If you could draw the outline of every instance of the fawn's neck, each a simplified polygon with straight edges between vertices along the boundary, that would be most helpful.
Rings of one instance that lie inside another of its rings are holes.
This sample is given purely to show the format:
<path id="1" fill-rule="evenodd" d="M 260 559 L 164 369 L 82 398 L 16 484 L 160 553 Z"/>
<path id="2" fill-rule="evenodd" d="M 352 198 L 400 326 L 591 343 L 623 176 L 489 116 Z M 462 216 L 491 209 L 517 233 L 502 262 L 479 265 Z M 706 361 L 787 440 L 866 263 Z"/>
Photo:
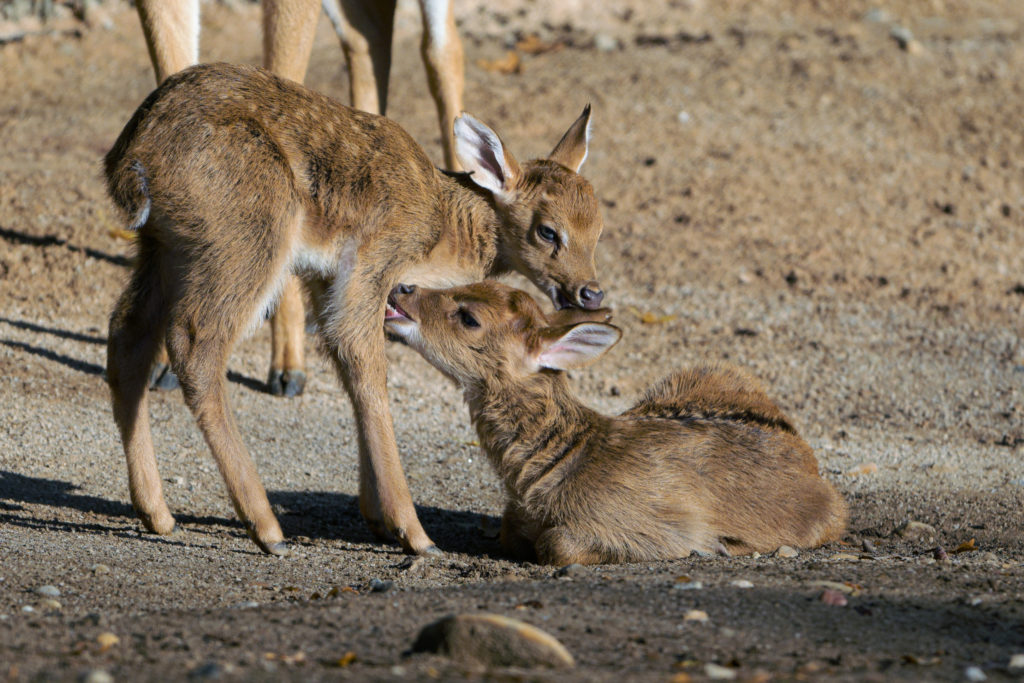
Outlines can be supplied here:
<path id="1" fill-rule="evenodd" d="M 438 199 L 439 214 L 438 221 L 441 231 L 437 249 L 444 253 L 459 268 L 477 270 L 481 275 L 476 280 L 508 272 L 500 257 L 500 246 L 502 218 L 491 195 L 470 180 L 468 174 L 442 173 L 441 186 Z"/>
<path id="2" fill-rule="evenodd" d="M 484 385 L 466 391 L 466 399 L 483 448 L 509 491 L 524 498 L 535 485 L 557 483 L 560 466 L 585 455 L 589 441 L 605 432 L 610 420 L 578 402 L 570 390 L 564 372 L 542 371 L 522 381 L 509 382 L 497 377 L 489 379 Z"/>

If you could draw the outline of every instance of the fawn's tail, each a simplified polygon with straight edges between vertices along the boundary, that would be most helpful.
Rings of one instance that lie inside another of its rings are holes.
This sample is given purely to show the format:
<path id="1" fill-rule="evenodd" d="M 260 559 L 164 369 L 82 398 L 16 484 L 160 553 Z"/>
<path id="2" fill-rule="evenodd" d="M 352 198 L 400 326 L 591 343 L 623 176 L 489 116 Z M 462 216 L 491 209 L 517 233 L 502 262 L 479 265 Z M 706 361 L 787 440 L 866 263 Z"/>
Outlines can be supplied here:
<path id="1" fill-rule="evenodd" d="M 141 123 L 149 112 L 162 89 L 157 89 L 151 93 L 135 112 L 118 137 L 114 145 L 104 158 L 104 167 L 108 191 L 115 204 L 124 211 L 130 220 L 127 230 L 137 230 L 145 224 L 149 216 L 151 201 L 148 178 L 144 167 L 140 161 L 132 158 L 131 149 Z"/>

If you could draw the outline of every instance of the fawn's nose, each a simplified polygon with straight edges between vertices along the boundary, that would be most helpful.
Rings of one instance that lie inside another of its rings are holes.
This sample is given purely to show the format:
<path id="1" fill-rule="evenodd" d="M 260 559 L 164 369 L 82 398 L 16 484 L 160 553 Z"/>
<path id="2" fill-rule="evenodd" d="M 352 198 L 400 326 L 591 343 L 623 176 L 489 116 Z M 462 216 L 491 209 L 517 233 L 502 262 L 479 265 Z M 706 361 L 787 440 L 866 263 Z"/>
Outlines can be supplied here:
<path id="1" fill-rule="evenodd" d="M 404 284 L 399 283 L 392 291 L 392 294 L 401 294 L 405 295 L 412 294 L 416 289 L 416 285 Z"/>
<path id="2" fill-rule="evenodd" d="M 579 291 L 578 298 L 583 308 L 590 310 L 599 308 L 604 297 L 604 293 L 596 282 L 590 282 L 583 286 Z"/>

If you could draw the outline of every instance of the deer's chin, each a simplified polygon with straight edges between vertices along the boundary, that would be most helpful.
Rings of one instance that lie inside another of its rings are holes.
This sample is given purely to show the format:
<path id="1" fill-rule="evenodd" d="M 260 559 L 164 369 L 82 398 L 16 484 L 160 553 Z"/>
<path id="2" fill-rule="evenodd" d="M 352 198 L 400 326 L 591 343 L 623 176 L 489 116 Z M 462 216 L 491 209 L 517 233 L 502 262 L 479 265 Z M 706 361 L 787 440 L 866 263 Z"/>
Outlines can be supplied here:
<path id="1" fill-rule="evenodd" d="M 407 341 L 416 329 L 417 323 L 400 308 L 389 304 L 385 313 L 384 328 L 387 333 L 399 339 Z"/>

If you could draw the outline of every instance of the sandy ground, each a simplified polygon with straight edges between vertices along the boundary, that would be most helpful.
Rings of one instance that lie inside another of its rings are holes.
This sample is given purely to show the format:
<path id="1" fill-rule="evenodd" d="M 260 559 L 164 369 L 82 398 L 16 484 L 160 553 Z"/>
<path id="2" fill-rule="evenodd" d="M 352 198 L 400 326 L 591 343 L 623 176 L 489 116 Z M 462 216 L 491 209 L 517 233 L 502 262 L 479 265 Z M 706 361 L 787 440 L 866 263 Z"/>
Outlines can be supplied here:
<path id="1" fill-rule="evenodd" d="M 211 457 L 177 392 L 153 396 L 154 436 L 168 500 L 180 529 L 167 539 L 142 533 L 128 501 L 122 454 L 102 377 L 107 315 L 126 278 L 130 246 L 108 234 L 120 224 L 100 182 L 99 160 L 153 82 L 136 16 L 116 3 L 79 36 L 42 36 L 0 46 L 0 679 L 70 680 L 103 670 L 117 680 L 499 678 L 503 680 L 702 680 L 720 664 L 742 680 L 1002 680 L 1024 676 L 1008 662 L 1024 649 L 1024 131 L 1024 5 L 1013 0 L 964 3 L 914 0 L 881 9 L 863 2 L 564 3 L 556 10 L 525 0 L 458 5 L 467 54 L 467 109 L 496 128 L 519 157 L 544 155 L 587 102 L 594 105 L 594 141 L 584 170 L 602 198 L 606 227 L 597 264 L 625 338 L 601 364 L 572 376 L 581 397 L 601 410 L 620 411 L 647 385 L 672 369 L 701 360 L 727 359 L 753 370 L 792 416 L 852 508 L 845 542 L 790 558 L 693 558 L 656 564 L 590 568 L 569 579 L 503 558 L 492 531 L 501 509 L 501 491 L 478 450 L 459 393 L 408 349 L 389 349 L 391 398 L 405 469 L 425 527 L 446 555 L 408 570 L 397 547 L 373 539 L 358 516 L 354 426 L 348 399 L 313 348 L 309 386 L 299 400 L 275 399 L 261 389 L 270 345 L 266 327 L 238 347 L 230 363 L 232 402 L 295 554 L 284 561 L 259 554 L 236 522 Z M 573 672 L 467 669 L 435 656 L 405 654 L 421 626 L 447 613 L 486 611 L 517 617 L 557 635 L 578 660 Z M 390 113 L 439 160 L 438 132 L 418 56 L 418 13 L 404 4 L 399 13 Z M 210 58 L 259 62 L 258 9 L 207 5 L 203 49 Z M 348 83 L 336 40 L 325 19 L 319 28 L 308 84 L 344 101 Z M 517 38 L 533 33 L 563 48 L 522 58 L 521 74 L 494 73 L 476 62 L 501 58 Z M 907 519 L 933 525 L 935 535 L 904 539 L 892 532 Z M 822 603 L 823 581 L 843 584 L 845 608 Z M 395 582 L 389 591 L 371 592 L 372 579 Z M 105 649 L 96 638 L 105 632 L 120 640 Z M 692 610 L 706 611 L 707 621 L 683 618 Z"/>

